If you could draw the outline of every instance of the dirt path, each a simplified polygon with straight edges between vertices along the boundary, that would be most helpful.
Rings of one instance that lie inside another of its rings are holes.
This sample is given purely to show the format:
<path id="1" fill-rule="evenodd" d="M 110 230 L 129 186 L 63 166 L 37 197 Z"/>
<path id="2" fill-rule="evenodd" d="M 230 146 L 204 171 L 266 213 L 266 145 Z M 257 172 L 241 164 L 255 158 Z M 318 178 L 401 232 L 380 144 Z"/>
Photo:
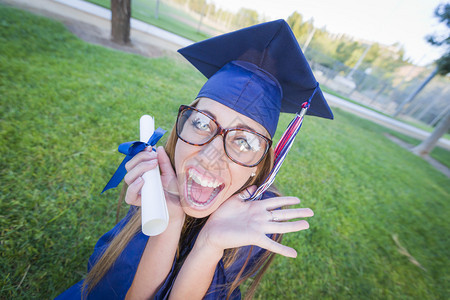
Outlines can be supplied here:
<path id="1" fill-rule="evenodd" d="M 179 46 L 143 32 L 133 29 L 131 31 L 131 45 L 121 45 L 114 43 L 110 40 L 110 20 L 108 20 L 63 4 L 50 0 L 0 0 L 1 4 L 12 6 L 26 10 L 36 14 L 54 19 L 62 22 L 73 33 L 81 39 L 91 43 L 100 45 L 118 50 L 150 57 L 169 56 L 176 56 L 175 52 Z"/>

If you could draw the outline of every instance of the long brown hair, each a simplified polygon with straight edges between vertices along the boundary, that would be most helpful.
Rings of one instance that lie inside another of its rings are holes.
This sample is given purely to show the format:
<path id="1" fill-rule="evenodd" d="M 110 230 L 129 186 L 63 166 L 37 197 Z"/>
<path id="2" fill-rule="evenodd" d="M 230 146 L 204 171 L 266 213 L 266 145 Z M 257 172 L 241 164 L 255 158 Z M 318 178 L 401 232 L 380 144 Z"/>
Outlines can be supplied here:
<path id="1" fill-rule="evenodd" d="M 83 283 L 82 292 L 83 296 L 87 295 L 93 289 L 112 266 L 133 237 L 140 232 L 141 224 L 141 217 L 140 208 L 138 208 L 124 227 L 111 242 L 109 246 L 88 273 Z M 227 295 L 227 299 L 231 296 L 232 292 L 242 284 L 247 279 L 256 273 L 255 277 L 245 295 L 245 299 L 251 299 L 265 271 L 266 271 L 273 259 L 275 254 L 266 250 L 252 267 L 245 272 L 253 247 L 251 247 L 244 264 L 234 280 L 229 286 L 229 290 Z M 260 185 L 268 175 L 273 166 L 274 157 L 274 153 L 271 147 L 268 153 L 259 165 L 255 176 L 250 178 L 237 193 L 241 192 L 251 185 Z M 177 252 L 179 254 L 185 240 L 193 230 L 197 230 L 208 218 L 200 219 L 187 216 L 182 230 Z M 168 138 L 165 149 L 174 168 L 175 159 L 175 148 L 178 138 L 174 126 Z M 233 248 L 224 250 L 223 260 L 225 269 L 229 267 L 235 262 L 239 255 L 239 248 Z M 119 205 L 123 200 L 127 185 L 124 183 L 119 201 Z M 273 240 L 280 242 L 282 238 L 282 234 L 276 234 L 272 236 Z M 271 188 L 270 191 L 279 197 L 280 193 L 275 188 Z M 191 104 L 191 106 L 196 106 L 198 99 Z"/>

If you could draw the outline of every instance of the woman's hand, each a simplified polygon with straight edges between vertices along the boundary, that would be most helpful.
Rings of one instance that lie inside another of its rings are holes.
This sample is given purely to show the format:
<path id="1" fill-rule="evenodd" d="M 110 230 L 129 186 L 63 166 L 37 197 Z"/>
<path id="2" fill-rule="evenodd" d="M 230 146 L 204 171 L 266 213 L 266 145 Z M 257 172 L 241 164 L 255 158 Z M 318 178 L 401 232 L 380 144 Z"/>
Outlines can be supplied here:
<path id="1" fill-rule="evenodd" d="M 273 252 L 289 257 L 296 257 L 297 253 L 294 249 L 283 245 L 272 240 L 265 234 L 270 234 L 294 232 L 310 228 L 308 222 L 304 220 L 285 222 L 295 219 L 313 216 L 313 211 L 308 208 L 284 209 L 274 210 L 280 207 L 294 205 L 300 203 L 300 199 L 293 197 L 277 197 L 265 199 L 260 201 L 244 202 L 239 195 L 234 195 L 222 204 L 209 218 L 201 232 L 197 240 L 202 245 L 211 247 L 218 251 L 223 251 L 224 249 L 244 246 L 249 245 L 255 245 Z M 249 188 L 251 193 L 257 188 L 253 186 Z"/>
<path id="2" fill-rule="evenodd" d="M 144 183 L 142 176 L 144 173 L 155 168 L 159 165 L 161 175 L 161 179 L 169 212 L 170 222 L 179 221 L 182 225 L 185 218 L 185 214 L 180 204 L 176 173 L 175 173 L 169 159 L 163 147 L 158 147 L 156 152 L 155 152 L 148 148 L 134 156 L 125 166 L 127 173 L 125 176 L 124 180 L 128 185 L 128 187 L 125 198 L 126 203 L 137 206 L 141 206 L 141 190 Z"/>

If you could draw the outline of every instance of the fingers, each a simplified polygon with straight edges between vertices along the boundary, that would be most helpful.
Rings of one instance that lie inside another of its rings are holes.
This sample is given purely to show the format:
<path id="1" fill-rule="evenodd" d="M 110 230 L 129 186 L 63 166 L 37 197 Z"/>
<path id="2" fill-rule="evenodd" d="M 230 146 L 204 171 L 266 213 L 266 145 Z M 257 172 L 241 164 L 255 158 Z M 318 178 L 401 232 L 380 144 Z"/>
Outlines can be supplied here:
<path id="1" fill-rule="evenodd" d="M 137 206 L 141 206 L 141 200 L 140 191 L 144 183 L 142 176 L 145 172 L 149 171 L 157 167 L 158 163 L 158 157 L 159 155 L 148 147 L 143 151 L 134 156 L 125 166 L 127 173 L 124 178 L 124 180 L 128 185 L 128 187 L 125 198 L 126 203 Z"/>
<path id="2" fill-rule="evenodd" d="M 308 229 L 309 228 L 309 224 L 307 221 L 303 220 L 298 220 L 300 221 L 284 222 L 268 222 L 263 225 L 263 229 L 266 234 L 280 233 L 281 234 L 286 233 L 295 232 Z"/>
<path id="3" fill-rule="evenodd" d="M 152 160 L 157 158 L 157 153 L 153 151 L 152 151 L 150 147 L 148 147 L 143 151 L 142 151 L 136 155 L 129 161 L 125 164 L 125 168 L 128 172 L 129 171 L 135 167 L 135 166 L 144 161 L 148 160 Z"/>
<path id="4" fill-rule="evenodd" d="M 276 242 L 265 235 L 261 240 L 259 244 L 257 246 L 261 247 L 275 253 L 288 257 L 296 258 L 297 257 L 297 253 L 295 249 L 286 246 Z"/>
<path id="5" fill-rule="evenodd" d="M 162 146 L 158 147 L 156 151 L 157 151 L 159 161 L 159 165 L 162 177 L 163 176 L 176 176 L 170 160 L 167 154 Z"/>
<path id="6" fill-rule="evenodd" d="M 125 202 L 130 205 L 141 206 L 141 198 L 140 191 L 145 181 L 141 178 L 143 177 L 138 177 L 134 182 L 129 185 L 127 191 L 126 190 Z"/>
<path id="7" fill-rule="evenodd" d="M 273 210 L 269 211 L 270 215 L 270 221 L 284 221 L 299 218 L 312 217 L 314 214 L 312 210 L 308 208 L 299 208 L 295 209 L 285 209 Z"/>
<path id="8" fill-rule="evenodd" d="M 153 159 L 151 160 L 146 160 L 142 161 L 136 165 L 131 169 L 128 171 L 124 178 L 124 181 L 129 185 L 131 185 L 137 178 L 142 176 L 144 173 L 153 169 L 158 165 L 158 161 L 157 159 Z"/>
<path id="9" fill-rule="evenodd" d="M 151 148 L 147 148 L 143 151 L 142 151 L 136 155 L 129 161 L 125 165 L 125 169 L 127 170 L 127 174 L 125 175 L 124 180 L 129 186 L 139 177 L 144 173 L 156 167 L 158 163 L 157 158 L 157 153 L 151 150 Z"/>
<path id="10" fill-rule="evenodd" d="M 300 203 L 299 199 L 295 197 L 275 197 L 273 198 L 265 199 L 258 202 L 266 208 L 266 210 L 271 210 L 285 206 L 295 205 Z"/>
<path id="11" fill-rule="evenodd" d="M 272 233 L 278 233 L 282 234 L 286 233 L 295 232 L 309 228 L 309 223 L 303 219 L 299 221 L 289 222 L 281 222 L 283 223 L 273 222 L 267 223 L 263 226 L 267 234 Z M 297 252 L 292 248 L 283 245 L 274 241 L 265 235 L 257 245 L 261 247 L 273 252 L 284 256 L 293 258 L 297 257 Z"/>

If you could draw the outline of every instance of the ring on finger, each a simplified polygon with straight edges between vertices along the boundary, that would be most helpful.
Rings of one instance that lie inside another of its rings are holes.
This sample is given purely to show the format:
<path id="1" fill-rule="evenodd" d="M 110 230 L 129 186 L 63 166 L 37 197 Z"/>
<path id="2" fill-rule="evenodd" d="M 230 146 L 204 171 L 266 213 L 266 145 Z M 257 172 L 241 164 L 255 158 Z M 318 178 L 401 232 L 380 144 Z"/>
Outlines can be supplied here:
<path id="1" fill-rule="evenodd" d="M 272 221 L 275 222 L 279 221 L 279 217 L 278 219 L 274 214 L 274 211 L 270 211 L 272 217 Z"/>

